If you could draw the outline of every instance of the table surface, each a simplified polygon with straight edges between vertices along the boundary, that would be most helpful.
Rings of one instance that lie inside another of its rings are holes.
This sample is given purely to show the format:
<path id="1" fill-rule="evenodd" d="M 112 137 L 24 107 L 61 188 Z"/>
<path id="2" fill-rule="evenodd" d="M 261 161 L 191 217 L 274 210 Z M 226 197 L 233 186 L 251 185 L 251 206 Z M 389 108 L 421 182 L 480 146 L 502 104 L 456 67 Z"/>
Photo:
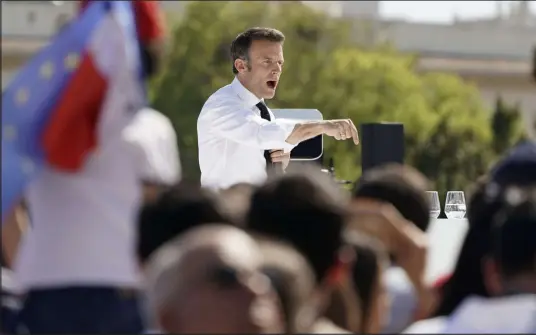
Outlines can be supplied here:
<path id="1" fill-rule="evenodd" d="M 429 252 L 426 277 L 428 281 L 433 281 L 442 276 L 452 272 L 456 263 L 462 244 L 468 229 L 468 221 L 465 219 L 436 219 L 431 221 L 427 233 L 429 237 Z"/>

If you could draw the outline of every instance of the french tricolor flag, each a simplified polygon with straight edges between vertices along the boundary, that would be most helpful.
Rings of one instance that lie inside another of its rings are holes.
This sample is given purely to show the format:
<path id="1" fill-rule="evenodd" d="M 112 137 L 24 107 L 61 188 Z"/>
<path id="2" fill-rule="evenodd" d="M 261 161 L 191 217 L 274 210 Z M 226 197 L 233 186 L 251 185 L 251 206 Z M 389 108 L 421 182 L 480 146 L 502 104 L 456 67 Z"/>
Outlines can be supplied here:
<path id="1" fill-rule="evenodd" d="M 122 127 L 126 126 L 136 112 L 147 104 L 144 83 L 144 72 L 140 56 L 140 37 L 148 31 L 154 35 L 160 28 L 151 13 L 144 7 L 149 1 L 90 1 L 79 17 L 63 30 L 20 71 L 2 95 L 2 220 L 20 199 L 26 187 L 38 174 L 45 165 L 67 172 L 75 173 L 83 167 L 89 153 L 119 134 Z M 145 29 L 138 29 L 140 16 Z"/>

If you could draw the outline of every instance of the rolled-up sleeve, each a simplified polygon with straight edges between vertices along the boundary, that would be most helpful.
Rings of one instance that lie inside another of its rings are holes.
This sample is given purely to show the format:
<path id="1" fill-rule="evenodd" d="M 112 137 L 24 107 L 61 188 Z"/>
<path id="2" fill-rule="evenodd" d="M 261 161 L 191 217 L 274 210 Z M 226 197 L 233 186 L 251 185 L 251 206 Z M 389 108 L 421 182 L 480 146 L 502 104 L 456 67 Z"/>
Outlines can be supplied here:
<path id="1" fill-rule="evenodd" d="M 295 122 L 280 119 L 273 122 L 268 121 L 262 118 L 251 109 L 244 108 L 240 102 L 229 99 L 221 99 L 223 100 L 209 101 L 208 100 L 202 111 L 204 117 L 208 123 L 210 130 L 229 140 L 245 145 L 255 147 L 266 150 L 275 149 L 284 149 L 287 153 L 296 146 L 286 142 L 286 140 L 292 132 L 296 124 Z"/>

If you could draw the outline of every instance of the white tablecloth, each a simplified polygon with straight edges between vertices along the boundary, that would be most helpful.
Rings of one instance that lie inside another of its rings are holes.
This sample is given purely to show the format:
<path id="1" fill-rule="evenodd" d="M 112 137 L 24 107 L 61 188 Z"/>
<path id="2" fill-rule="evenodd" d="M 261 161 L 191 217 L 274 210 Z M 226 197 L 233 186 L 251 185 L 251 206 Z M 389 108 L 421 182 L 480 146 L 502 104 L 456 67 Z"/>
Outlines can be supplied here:
<path id="1" fill-rule="evenodd" d="M 458 220 L 450 219 L 438 219 L 432 221 L 428 230 L 429 240 L 429 252 L 427 270 L 427 280 L 432 281 L 443 275 L 450 273 L 454 269 L 463 241 L 468 229 L 468 221 L 465 219 Z"/>

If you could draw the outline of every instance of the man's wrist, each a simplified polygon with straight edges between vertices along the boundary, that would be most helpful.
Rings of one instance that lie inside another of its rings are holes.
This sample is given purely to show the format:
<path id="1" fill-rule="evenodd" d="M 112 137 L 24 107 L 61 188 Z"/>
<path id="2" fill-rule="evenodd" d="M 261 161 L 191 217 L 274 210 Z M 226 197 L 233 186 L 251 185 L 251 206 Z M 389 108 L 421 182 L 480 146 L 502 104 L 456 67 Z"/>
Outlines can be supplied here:
<path id="1" fill-rule="evenodd" d="M 327 129 L 328 121 L 308 121 L 310 122 L 299 123 L 295 125 L 294 129 L 290 135 L 286 140 L 286 142 L 292 145 L 296 145 L 305 140 L 307 140 L 326 133 Z"/>

